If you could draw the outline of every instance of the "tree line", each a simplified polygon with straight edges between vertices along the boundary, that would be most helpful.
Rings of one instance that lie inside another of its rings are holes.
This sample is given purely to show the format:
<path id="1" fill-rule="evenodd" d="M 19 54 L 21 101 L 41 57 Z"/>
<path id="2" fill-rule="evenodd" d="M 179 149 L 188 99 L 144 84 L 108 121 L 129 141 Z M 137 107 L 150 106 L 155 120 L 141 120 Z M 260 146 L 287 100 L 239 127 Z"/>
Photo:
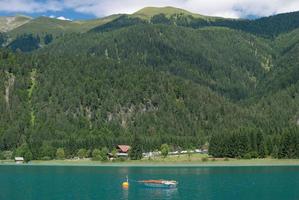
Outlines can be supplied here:
<path id="1" fill-rule="evenodd" d="M 296 127 L 292 128 L 287 128 L 283 130 L 280 134 L 267 135 L 261 130 L 247 129 L 243 129 L 235 131 L 228 131 L 221 133 L 213 134 L 210 140 L 209 147 L 209 154 L 215 157 L 243 158 L 249 159 L 252 158 L 264 158 L 268 156 L 275 158 L 287 158 L 292 159 L 299 158 L 299 129 Z"/>

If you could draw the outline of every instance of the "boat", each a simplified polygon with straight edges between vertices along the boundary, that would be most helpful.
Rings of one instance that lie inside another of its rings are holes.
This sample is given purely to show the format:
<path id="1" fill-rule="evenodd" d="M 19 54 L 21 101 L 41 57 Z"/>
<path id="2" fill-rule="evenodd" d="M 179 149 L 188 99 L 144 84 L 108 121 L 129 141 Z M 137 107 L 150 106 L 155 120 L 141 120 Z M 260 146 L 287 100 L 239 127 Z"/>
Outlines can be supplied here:
<path id="1" fill-rule="evenodd" d="M 137 181 L 147 187 L 158 188 L 175 188 L 177 186 L 178 182 L 173 180 L 140 180 L 142 181 Z"/>

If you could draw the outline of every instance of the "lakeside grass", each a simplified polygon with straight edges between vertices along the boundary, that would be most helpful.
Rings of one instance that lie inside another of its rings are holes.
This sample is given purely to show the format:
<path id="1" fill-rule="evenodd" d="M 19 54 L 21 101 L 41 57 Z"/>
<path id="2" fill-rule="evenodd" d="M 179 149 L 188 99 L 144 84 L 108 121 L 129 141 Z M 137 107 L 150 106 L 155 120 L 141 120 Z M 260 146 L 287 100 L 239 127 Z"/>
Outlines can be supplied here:
<path id="1" fill-rule="evenodd" d="M 165 158 L 160 157 L 156 157 L 151 159 L 145 158 L 136 161 L 132 160 L 118 161 L 108 161 L 104 162 L 98 161 L 93 161 L 90 159 L 85 159 L 73 160 L 69 159 L 61 160 L 50 160 L 46 161 L 40 160 L 35 160 L 23 165 L 29 165 L 60 166 L 58 165 L 65 166 L 146 166 L 152 167 L 157 166 L 172 166 L 177 167 L 182 166 L 186 167 L 191 166 L 244 166 L 299 166 L 299 159 L 275 159 L 271 158 L 255 159 L 236 159 L 228 158 L 230 159 L 218 158 L 209 158 L 208 155 L 196 154 L 190 156 L 184 155 L 176 156 L 172 155 Z M 11 161 L 0 161 L 0 165 L 15 165 L 15 161 L 9 160 Z"/>

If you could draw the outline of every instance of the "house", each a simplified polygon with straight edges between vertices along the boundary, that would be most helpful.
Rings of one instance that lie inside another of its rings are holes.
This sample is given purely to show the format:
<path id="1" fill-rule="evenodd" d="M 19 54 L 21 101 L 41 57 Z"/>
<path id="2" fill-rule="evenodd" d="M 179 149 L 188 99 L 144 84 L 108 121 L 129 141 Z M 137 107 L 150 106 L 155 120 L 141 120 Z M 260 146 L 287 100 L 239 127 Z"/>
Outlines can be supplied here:
<path id="1" fill-rule="evenodd" d="M 128 153 L 131 147 L 128 145 L 117 145 L 117 149 L 118 153 Z"/>
<path id="2" fill-rule="evenodd" d="M 128 153 L 131 147 L 128 145 L 117 145 L 117 156 L 120 157 L 128 157 Z"/>
<path id="3" fill-rule="evenodd" d="M 24 163 L 24 158 L 22 157 L 15 157 L 15 159 L 14 159 L 16 163 L 16 164 L 20 164 Z"/>

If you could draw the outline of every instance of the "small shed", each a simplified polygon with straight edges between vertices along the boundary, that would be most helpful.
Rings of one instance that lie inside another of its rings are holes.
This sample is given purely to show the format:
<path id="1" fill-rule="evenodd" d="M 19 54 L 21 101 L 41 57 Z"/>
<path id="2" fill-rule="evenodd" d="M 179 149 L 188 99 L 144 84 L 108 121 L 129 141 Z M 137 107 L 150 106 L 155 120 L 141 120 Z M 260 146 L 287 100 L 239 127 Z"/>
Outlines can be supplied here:
<path id="1" fill-rule="evenodd" d="M 16 163 L 16 164 L 20 164 L 24 163 L 24 158 L 22 157 L 15 157 L 15 159 L 14 159 Z"/>

